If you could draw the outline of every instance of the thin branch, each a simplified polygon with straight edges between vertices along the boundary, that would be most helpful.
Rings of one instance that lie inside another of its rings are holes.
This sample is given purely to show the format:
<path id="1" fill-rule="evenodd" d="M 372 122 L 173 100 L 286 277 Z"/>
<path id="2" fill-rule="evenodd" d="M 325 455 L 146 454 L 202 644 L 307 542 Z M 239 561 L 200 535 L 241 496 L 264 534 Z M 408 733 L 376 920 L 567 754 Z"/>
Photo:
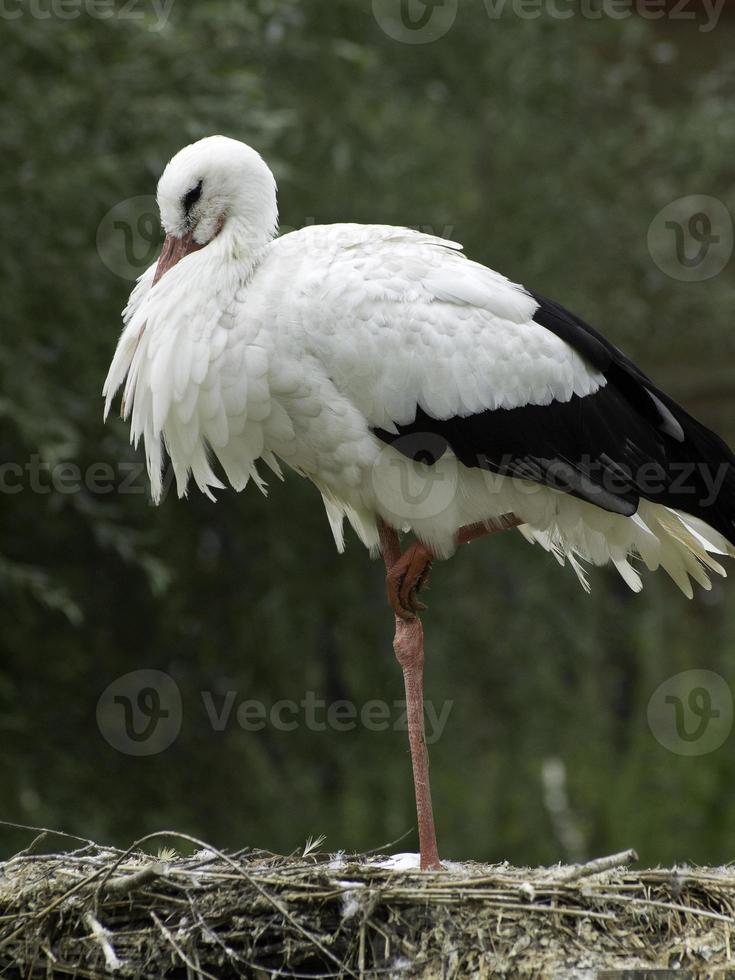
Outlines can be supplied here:
<path id="1" fill-rule="evenodd" d="M 92 937 L 100 946 L 104 955 L 106 967 L 109 972 L 113 972 L 121 968 L 122 964 L 118 958 L 111 943 L 109 931 L 103 927 L 91 912 L 87 912 L 84 917 L 84 921 L 90 929 Z"/>
<path id="2" fill-rule="evenodd" d="M 93 847 L 98 847 L 92 840 L 83 837 L 58 830 L 30 825 L 4 820 L 0 820 L 0 826 L 8 827 L 12 829 L 24 830 L 44 834 L 53 835 L 84 843 Z"/>
<path id="3" fill-rule="evenodd" d="M 631 848 L 615 854 L 594 859 L 580 865 L 575 865 L 557 877 L 557 880 L 568 883 L 606 871 L 621 865 L 626 865 L 639 859 L 635 850 Z"/>
<path id="4" fill-rule="evenodd" d="M 357 858 L 382 854 L 394 847 L 415 832 L 415 827 L 411 827 L 398 838 L 379 847 L 368 850 L 360 854 L 354 856 Z"/>
<path id="5" fill-rule="evenodd" d="M 126 894 L 157 879 L 168 875 L 168 868 L 163 862 L 155 862 L 131 874 L 108 880 L 105 884 L 103 890 L 106 894 L 118 896 Z"/>

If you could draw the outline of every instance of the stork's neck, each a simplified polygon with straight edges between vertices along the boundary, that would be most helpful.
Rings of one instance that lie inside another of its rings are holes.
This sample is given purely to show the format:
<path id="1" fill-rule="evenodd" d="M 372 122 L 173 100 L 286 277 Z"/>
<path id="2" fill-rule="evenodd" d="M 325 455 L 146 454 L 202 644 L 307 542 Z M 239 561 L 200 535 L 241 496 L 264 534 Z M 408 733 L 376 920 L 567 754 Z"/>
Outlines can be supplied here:
<path id="1" fill-rule="evenodd" d="M 275 237 L 277 224 L 277 215 L 274 220 L 276 224 L 268 227 L 258 227 L 238 216 L 231 216 L 219 236 L 215 239 L 221 258 L 237 267 L 240 277 L 249 280 L 264 258 L 270 244 Z"/>

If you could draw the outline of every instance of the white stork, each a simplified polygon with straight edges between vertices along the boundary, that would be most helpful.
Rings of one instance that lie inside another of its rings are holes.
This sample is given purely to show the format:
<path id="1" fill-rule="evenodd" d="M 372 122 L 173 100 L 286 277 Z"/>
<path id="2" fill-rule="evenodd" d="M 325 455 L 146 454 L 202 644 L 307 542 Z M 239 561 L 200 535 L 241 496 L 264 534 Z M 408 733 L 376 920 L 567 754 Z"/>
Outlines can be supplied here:
<path id="1" fill-rule="evenodd" d="M 511 526 L 570 566 L 588 590 L 583 564 L 613 564 L 634 592 L 643 586 L 632 561 L 664 568 L 687 597 L 692 595 L 691 579 L 709 589 L 708 571 L 726 574 L 713 555 L 735 555 L 735 459 L 726 445 L 654 385 L 622 352 L 566 309 L 466 258 L 457 243 L 401 227 L 349 224 L 308 227 L 277 238 L 276 184 L 272 173 L 256 150 L 229 138 L 214 136 L 185 147 L 169 162 L 158 184 L 158 203 L 166 238 L 158 264 L 141 275 L 124 313 L 123 331 L 104 388 L 107 415 L 114 395 L 123 384 L 123 417 L 130 418 L 133 443 L 143 437 L 153 498 L 160 500 L 165 452 L 171 459 L 180 496 L 192 480 L 208 496 L 223 486 L 214 466 L 238 492 L 251 480 L 264 491 L 259 459 L 280 477 L 282 463 L 311 480 L 321 493 L 338 550 L 344 549 L 343 518 L 373 554 L 384 553 L 390 603 L 396 615 L 395 649 L 404 672 L 423 867 L 439 867 L 423 737 L 423 646 L 417 593 L 425 582 L 433 558 L 447 558 L 464 541 Z M 397 532 L 413 532 L 416 542 L 401 556 Z"/>

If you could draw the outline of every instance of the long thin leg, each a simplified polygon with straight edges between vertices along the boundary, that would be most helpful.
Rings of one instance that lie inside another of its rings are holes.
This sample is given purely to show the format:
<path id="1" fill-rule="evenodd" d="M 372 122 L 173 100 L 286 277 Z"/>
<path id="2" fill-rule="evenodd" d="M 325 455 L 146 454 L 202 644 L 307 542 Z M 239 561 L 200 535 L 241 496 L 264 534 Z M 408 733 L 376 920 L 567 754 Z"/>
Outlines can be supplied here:
<path id="1" fill-rule="evenodd" d="M 427 581 L 433 555 L 429 549 L 419 542 L 414 543 L 405 554 L 401 553 L 399 537 L 396 531 L 379 520 L 379 532 L 385 566 L 389 602 L 395 613 L 394 652 L 403 672 L 406 696 L 409 738 L 414 781 L 422 870 L 440 868 L 431 798 L 424 721 L 423 684 L 424 653 L 423 628 L 418 613 L 423 606 L 416 598 L 416 593 Z M 494 532 L 518 526 L 522 522 L 512 514 L 506 514 L 494 521 L 465 526 L 457 532 L 457 544 L 461 545 Z"/>
<path id="2" fill-rule="evenodd" d="M 403 672 L 407 706 L 408 730 L 415 791 L 420 851 L 420 865 L 423 870 L 440 869 L 430 789 L 428 763 L 424 724 L 423 681 L 424 653 L 422 624 L 417 615 L 408 620 L 395 615 L 394 652 Z M 401 556 L 398 534 L 380 521 L 379 529 L 384 561 L 388 573 Z"/>

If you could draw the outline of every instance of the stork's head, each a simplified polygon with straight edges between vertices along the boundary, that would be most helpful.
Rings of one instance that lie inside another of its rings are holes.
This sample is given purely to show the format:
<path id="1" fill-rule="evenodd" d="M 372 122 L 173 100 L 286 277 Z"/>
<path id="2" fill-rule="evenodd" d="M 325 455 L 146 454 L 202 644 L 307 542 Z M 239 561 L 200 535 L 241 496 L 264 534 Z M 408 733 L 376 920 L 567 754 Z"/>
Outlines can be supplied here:
<path id="1" fill-rule="evenodd" d="M 243 246 L 256 250 L 272 239 L 277 227 L 276 183 L 272 173 L 259 154 L 244 143 L 222 136 L 212 136 L 186 146 L 171 159 L 160 178 L 157 195 L 162 225 L 166 235 L 154 282 L 188 253 L 205 247 L 230 225 L 242 241 Z"/>

